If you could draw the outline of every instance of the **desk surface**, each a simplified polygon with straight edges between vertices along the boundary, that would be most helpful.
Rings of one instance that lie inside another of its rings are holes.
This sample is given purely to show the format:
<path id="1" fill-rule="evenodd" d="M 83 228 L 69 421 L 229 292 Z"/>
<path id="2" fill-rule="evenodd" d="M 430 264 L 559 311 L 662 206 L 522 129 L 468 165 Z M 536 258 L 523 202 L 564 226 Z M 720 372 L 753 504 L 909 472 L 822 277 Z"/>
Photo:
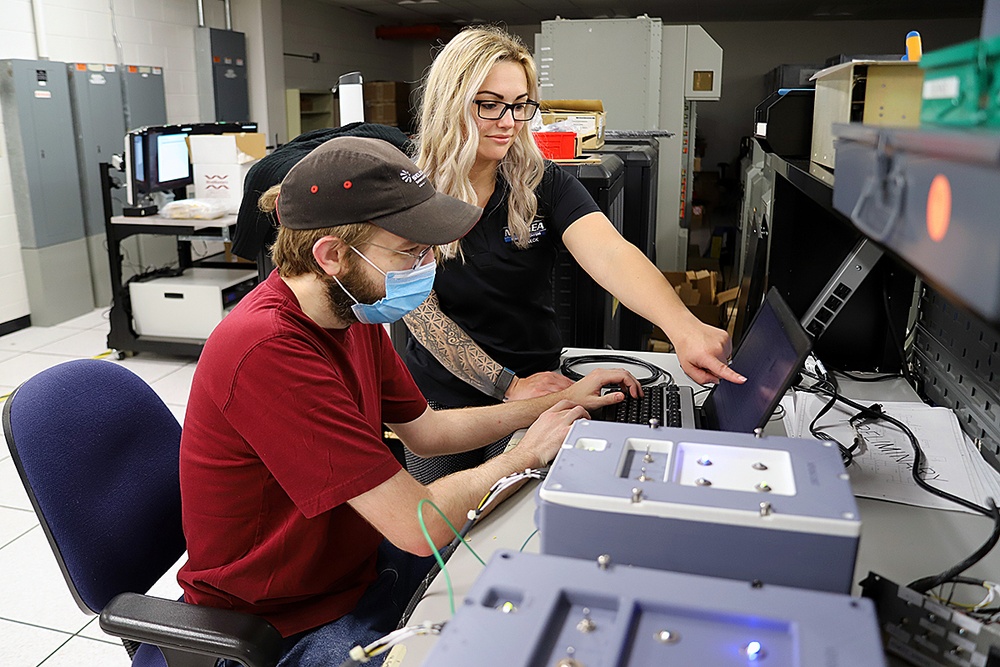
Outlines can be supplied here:
<path id="1" fill-rule="evenodd" d="M 228 214 L 216 219 L 182 219 L 168 218 L 158 214 L 150 216 L 139 217 L 123 216 L 115 216 L 110 219 L 112 224 L 121 225 L 142 225 L 166 227 L 177 227 L 199 229 L 226 228 L 236 223 L 236 214 Z"/>
<path id="2" fill-rule="evenodd" d="M 928 509 L 876 500 L 858 498 L 862 521 L 862 533 L 853 581 L 860 582 L 870 570 L 901 584 L 945 570 L 974 552 L 990 534 L 992 525 L 985 517 L 958 512 Z M 470 544 L 486 562 L 498 548 L 518 549 L 535 529 L 534 515 L 536 482 L 531 482 L 501 505 L 470 532 Z M 916 393 L 902 379 L 873 383 L 861 383 L 843 380 L 841 384 L 843 394 L 861 400 L 918 401 Z M 456 609 L 483 568 L 465 548 L 461 546 L 447 563 L 454 590 Z M 411 622 L 440 621 L 451 617 L 445 578 L 439 574 L 411 618 Z M 697 386 L 681 371 L 674 354 L 567 349 L 563 356 L 577 356 L 581 354 L 625 354 L 643 359 L 671 372 L 677 383 Z M 415 667 L 421 664 L 436 640 L 432 637 L 417 637 L 406 642 L 405 667 Z M 967 573 L 971 576 L 981 576 L 995 581 L 1000 571 L 1000 553 L 994 551 Z M 538 552 L 538 538 L 535 534 L 523 549 L 528 552 Z M 775 420 L 765 431 L 784 435 L 780 420 Z M 856 583 L 851 593 L 859 596 L 860 588 Z M 890 665 L 902 665 L 890 658 Z M 594 368 L 579 368 L 583 373 Z"/>

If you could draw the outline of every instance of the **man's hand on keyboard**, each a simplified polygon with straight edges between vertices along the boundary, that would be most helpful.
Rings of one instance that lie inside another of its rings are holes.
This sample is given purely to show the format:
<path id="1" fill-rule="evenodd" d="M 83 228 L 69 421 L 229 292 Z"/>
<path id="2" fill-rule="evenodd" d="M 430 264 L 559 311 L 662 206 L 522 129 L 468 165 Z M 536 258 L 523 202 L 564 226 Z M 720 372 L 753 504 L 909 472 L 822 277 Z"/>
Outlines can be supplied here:
<path id="1" fill-rule="evenodd" d="M 634 397 L 640 397 L 643 393 L 642 387 L 632 374 L 625 370 L 620 369 L 599 369 L 593 371 L 571 386 L 561 392 L 563 398 L 567 399 L 591 411 L 622 401 L 625 394 Z M 602 395 L 602 388 L 609 385 L 616 385 L 622 388 L 623 393 L 615 392 Z"/>

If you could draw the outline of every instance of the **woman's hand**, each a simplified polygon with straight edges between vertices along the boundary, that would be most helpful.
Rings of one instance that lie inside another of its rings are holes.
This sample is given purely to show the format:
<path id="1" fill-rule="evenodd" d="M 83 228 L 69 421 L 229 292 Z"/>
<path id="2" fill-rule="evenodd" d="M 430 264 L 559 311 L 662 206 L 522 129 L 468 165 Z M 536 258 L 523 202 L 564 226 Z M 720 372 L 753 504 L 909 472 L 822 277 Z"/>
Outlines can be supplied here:
<path id="1" fill-rule="evenodd" d="M 732 353 L 732 344 L 728 332 L 693 319 L 692 324 L 682 331 L 669 336 L 673 344 L 681 366 L 685 373 L 698 384 L 717 383 L 722 380 L 740 384 L 745 382 L 746 378 L 732 370 L 726 363 Z"/>

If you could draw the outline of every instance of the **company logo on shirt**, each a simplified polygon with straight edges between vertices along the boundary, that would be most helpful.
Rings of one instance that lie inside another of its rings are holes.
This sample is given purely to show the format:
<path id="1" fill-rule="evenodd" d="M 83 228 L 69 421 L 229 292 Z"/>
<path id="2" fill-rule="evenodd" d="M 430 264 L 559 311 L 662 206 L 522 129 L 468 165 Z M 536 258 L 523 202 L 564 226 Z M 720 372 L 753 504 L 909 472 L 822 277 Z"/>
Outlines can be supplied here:
<path id="1" fill-rule="evenodd" d="M 531 225 L 529 229 L 529 245 L 534 244 L 541 240 L 547 233 L 547 229 L 544 222 L 540 219 L 536 219 Z M 509 227 L 505 226 L 503 229 L 505 243 L 514 243 L 514 238 L 510 231 Z"/>

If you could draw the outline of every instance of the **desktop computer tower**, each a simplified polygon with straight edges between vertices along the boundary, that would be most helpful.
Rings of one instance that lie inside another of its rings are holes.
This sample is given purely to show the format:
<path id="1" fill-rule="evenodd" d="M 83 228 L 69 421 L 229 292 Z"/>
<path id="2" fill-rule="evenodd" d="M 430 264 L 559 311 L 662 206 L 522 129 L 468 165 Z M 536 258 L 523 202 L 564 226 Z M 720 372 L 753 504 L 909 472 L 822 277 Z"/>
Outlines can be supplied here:
<path id="1" fill-rule="evenodd" d="M 559 252 L 554 269 L 553 284 L 553 301 L 564 346 L 620 349 L 621 317 L 623 307 L 579 266 L 568 251 L 562 247 Z M 605 154 L 598 156 L 601 163 L 561 164 L 560 167 L 580 180 L 603 212 L 621 233 L 623 227 L 625 200 L 625 164 L 618 155 Z"/>
<path id="2" fill-rule="evenodd" d="M 621 231 L 624 238 L 638 247 L 652 263 L 656 263 L 655 239 L 656 235 L 659 146 L 657 137 L 635 137 L 637 138 L 606 139 L 603 147 L 595 152 L 601 154 L 613 154 L 622 159 L 625 167 L 623 218 Z M 621 310 L 621 321 L 618 348 L 626 350 L 643 350 L 653 329 L 653 324 L 626 308 Z"/>

